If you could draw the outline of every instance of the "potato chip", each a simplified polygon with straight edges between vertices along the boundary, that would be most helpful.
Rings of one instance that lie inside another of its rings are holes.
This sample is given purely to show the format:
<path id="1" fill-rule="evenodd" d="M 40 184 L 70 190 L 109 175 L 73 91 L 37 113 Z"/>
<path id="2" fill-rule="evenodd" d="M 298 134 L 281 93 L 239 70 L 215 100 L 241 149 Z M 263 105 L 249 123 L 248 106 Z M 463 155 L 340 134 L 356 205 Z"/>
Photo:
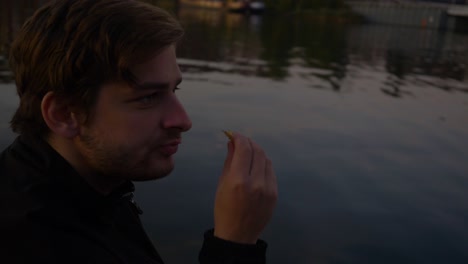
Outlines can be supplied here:
<path id="1" fill-rule="evenodd" d="M 223 132 L 232 142 L 233 138 L 233 132 L 229 131 L 223 130 Z"/>

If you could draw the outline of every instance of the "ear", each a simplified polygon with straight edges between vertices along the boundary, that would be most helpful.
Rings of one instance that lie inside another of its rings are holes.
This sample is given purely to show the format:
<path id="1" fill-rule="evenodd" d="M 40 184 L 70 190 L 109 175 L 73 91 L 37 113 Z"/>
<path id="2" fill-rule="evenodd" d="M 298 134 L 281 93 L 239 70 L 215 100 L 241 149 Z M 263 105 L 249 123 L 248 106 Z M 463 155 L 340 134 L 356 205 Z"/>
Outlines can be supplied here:
<path id="1" fill-rule="evenodd" d="M 70 139 L 77 136 L 79 133 L 79 129 L 80 129 L 78 120 L 75 114 L 71 110 L 70 105 L 52 92 L 48 92 L 43 98 L 41 104 L 41 110 L 43 118 L 45 122 L 53 134 Z"/>

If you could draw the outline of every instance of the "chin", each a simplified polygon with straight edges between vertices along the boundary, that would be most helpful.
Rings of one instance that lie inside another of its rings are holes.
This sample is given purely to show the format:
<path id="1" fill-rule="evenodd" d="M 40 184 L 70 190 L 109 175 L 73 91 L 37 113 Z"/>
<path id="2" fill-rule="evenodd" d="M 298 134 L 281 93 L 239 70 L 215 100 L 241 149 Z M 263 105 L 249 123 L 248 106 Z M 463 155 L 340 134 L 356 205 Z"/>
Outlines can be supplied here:
<path id="1" fill-rule="evenodd" d="M 160 179 L 168 176 L 171 173 L 168 173 L 163 175 L 161 174 L 154 174 L 138 175 L 134 175 L 131 180 L 137 182 L 148 181 Z"/>
<path id="2" fill-rule="evenodd" d="M 170 175 L 174 168 L 174 164 L 172 162 L 169 164 L 165 164 L 165 166 L 156 166 L 158 167 L 149 168 L 144 172 L 133 174 L 133 176 L 131 180 L 136 181 L 146 181 L 160 179 Z"/>
<path id="3" fill-rule="evenodd" d="M 130 164 L 126 164 L 120 168 L 117 173 L 121 174 L 125 178 L 132 181 L 147 181 L 154 180 L 166 177 L 174 170 L 175 164 L 173 157 L 171 156 L 154 155 L 154 152 L 153 155 L 145 158 L 139 159 L 139 163 L 134 161 L 130 166 Z M 117 167 L 115 165 L 114 169 Z"/>

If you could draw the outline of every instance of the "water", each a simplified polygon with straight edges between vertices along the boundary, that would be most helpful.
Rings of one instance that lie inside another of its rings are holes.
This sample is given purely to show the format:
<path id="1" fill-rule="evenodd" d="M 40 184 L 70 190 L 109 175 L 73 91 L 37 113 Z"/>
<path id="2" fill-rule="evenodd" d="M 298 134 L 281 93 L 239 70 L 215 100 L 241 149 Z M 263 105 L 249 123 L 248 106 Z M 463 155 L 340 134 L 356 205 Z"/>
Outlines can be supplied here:
<path id="1" fill-rule="evenodd" d="M 284 16 L 246 17 L 234 14 L 221 14 L 211 11 L 181 9 L 179 15 L 187 31 L 186 39 L 179 48 L 179 62 L 185 75 L 179 94 L 195 125 L 186 136 L 177 156 L 176 169 L 171 176 L 159 181 L 137 184 L 137 200 L 144 211 L 143 220 L 146 229 L 167 263 L 195 263 L 204 230 L 212 226 L 212 210 L 214 194 L 226 151 L 226 139 L 220 131 L 228 128 L 250 136 L 263 146 L 274 162 L 280 189 L 278 207 L 263 236 L 269 243 L 268 263 L 468 263 L 468 59 L 468 35 L 411 28 L 387 27 L 367 25 L 344 25 L 335 19 L 329 20 Z M 17 104 L 13 84 L 1 84 L 0 146 L 5 146 L 13 138 L 7 123 Z"/>

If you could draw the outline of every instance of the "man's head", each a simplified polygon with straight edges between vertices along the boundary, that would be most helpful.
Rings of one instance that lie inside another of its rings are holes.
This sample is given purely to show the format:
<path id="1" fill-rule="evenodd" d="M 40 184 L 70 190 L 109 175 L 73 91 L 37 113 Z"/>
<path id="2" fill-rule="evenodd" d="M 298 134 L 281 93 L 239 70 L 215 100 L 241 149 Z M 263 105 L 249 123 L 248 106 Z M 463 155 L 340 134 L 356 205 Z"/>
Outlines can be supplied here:
<path id="1" fill-rule="evenodd" d="M 87 115 L 91 113 L 101 84 L 111 81 L 123 81 L 130 84 L 136 80 L 130 71 L 132 66 L 147 60 L 168 46 L 177 43 L 183 35 L 183 31 L 178 22 L 161 9 L 132 0 L 57 0 L 50 2 L 39 10 L 23 25 L 12 46 L 10 61 L 20 98 L 20 105 L 11 123 L 13 130 L 21 134 L 31 132 L 44 136 L 50 131 L 41 115 L 40 107 L 42 98 L 47 92 L 51 91 Z"/>
<path id="2" fill-rule="evenodd" d="M 11 122 L 13 130 L 21 134 L 35 134 L 55 142 L 54 147 L 79 170 L 99 172 L 104 175 L 115 175 L 140 180 L 160 177 L 169 173 L 173 166 L 172 155 L 180 138 L 180 134 L 191 127 L 190 120 L 173 92 L 181 79 L 179 68 L 175 60 L 175 44 L 182 38 L 183 30 L 177 21 L 161 9 L 133 0 L 55 0 L 41 8 L 24 24 L 12 46 L 10 61 L 15 77 L 21 104 Z"/>

